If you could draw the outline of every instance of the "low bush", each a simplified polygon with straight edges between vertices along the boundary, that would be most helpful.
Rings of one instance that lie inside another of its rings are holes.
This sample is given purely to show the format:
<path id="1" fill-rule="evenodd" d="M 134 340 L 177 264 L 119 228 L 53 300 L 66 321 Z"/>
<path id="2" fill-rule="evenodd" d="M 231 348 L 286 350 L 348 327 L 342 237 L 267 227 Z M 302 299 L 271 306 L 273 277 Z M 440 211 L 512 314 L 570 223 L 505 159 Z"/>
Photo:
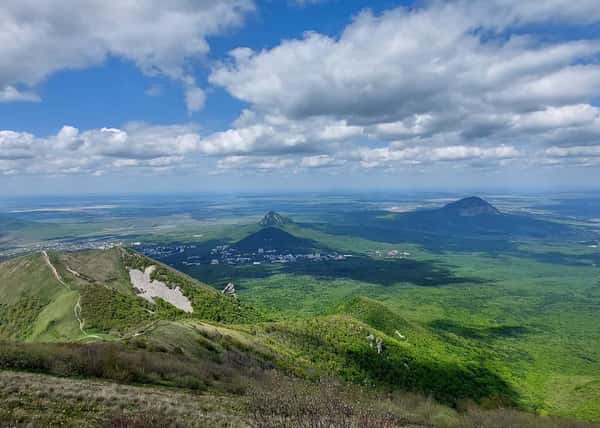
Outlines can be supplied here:
<path id="1" fill-rule="evenodd" d="M 405 426 L 424 426 L 425 420 L 415 415 L 404 415 L 386 408 L 376 401 L 375 396 L 369 393 L 363 394 L 359 391 L 351 387 L 342 386 L 331 380 L 325 380 L 318 383 L 312 383 L 299 380 L 292 381 L 275 376 L 267 379 L 263 385 L 251 391 L 248 409 L 251 426 L 258 428 L 276 428 L 280 427 L 309 428 L 334 427 L 347 428 L 381 428 Z"/>
<path id="2" fill-rule="evenodd" d="M 129 415 L 130 414 L 120 413 L 116 413 L 109 418 L 105 425 L 105 428 L 185 428 L 185 425 L 173 418 L 157 412 L 148 412 Z"/>
<path id="3" fill-rule="evenodd" d="M 540 416 L 511 409 L 483 410 L 477 407 L 472 407 L 462 414 L 457 428 L 512 428 L 516 427 L 531 428 L 598 428 L 597 424 L 581 421 L 577 421 L 563 418 L 546 416 Z"/>
<path id="4" fill-rule="evenodd" d="M 0 343 L 0 369 L 24 370 L 68 377 L 96 377 L 124 383 L 136 383 L 172 386 L 195 390 L 202 390 L 213 387 L 230 392 L 244 393 L 245 385 L 240 368 L 233 365 L 230 358 L 226 358 L 220 363 L 209 360 L 192 358 L 181 354 L 155 352 L 113 343 L 71 344 L 32 344 Z"/>

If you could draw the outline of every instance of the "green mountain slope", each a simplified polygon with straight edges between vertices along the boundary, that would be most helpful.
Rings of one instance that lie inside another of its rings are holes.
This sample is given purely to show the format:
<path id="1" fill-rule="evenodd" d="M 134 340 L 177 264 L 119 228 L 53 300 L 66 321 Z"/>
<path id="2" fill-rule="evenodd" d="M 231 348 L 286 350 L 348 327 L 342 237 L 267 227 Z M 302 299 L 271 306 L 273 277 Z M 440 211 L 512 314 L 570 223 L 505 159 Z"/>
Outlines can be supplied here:
<path id="1" fill-rule="evenodd" d="M 21 340 L 68 340 L 79 336 L 80 332 L 73 310 L 77 300 L 77 293 L 56 279 L 43 253 L 37 253 L 0 263 L 0 337 Z"/>
<path id="2" fill-rule="evenodd" d="M 518 398 L 513 390 L 496 374 L 486 367 L 472 363 L 463 363 L 454 361 L 446 355 L 432 355 L 417 348 L 413 344 L 387 334 L 348 315 L 331 315 L 310 319 L 243 327 L 244 330 L 256 337 L 258 341 L 274 351 L 276 364 L 303 376 L 335 376 L 356 384 L 381 387 L 391 390 L 411 390 L 433 395 L 437 399 L 454 405 L 464 399 L 468 399 L 494 406 L 514 404 Z M 378 340 L 382 341 L 381 352 L 377 347 Z"/>
<path id="3" fill-rule="evenodd" d="M 261 317 L 253 308 L 245 306 L 237 299 L 227 296 L 200 282 L 146 257 L 127 249 L 114 248 L 103 251 L 98 250 L 67 253 L 37 253 L 13 259 L 0 263 L 0 337 L 26 341 L 68 341 L 84 339 L 97 339 L 105 335 L 119 337 L 150 322 L 165 319 L 191 318 L 216 322 L 238 323 L 259 321 Z M 178 289 L 190 302 L 193 312 L 189 314 L 156 296 L 153 303 L 139 297 L 131 282 L 129 269 L 143 270 L 153 266 L 152 280 L 161 282 L 171 289 Z"/>
<path id="4" fill-rule="evenodd" d="M 336 313 L 350 316 L 371 326 L 392 337 L 395 337 L 401 340 L 407 340 L 410 336 L 412 340 L 416 335 L 422 335 L 424 329 L 420 328 L 414 324 L 409 322 L 389 309 L 381 302 L 362 296 L 356 296 L 334 309 Z"/>

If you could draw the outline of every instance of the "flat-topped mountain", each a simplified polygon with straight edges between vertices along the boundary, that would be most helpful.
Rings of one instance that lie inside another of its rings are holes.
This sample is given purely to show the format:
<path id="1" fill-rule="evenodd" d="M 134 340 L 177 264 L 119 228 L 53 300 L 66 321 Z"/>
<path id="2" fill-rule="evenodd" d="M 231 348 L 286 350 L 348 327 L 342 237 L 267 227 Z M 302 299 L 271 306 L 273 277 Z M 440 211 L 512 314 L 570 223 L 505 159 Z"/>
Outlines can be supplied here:
<path id="1" fill-rule="evenodd" d="M 501 215 L 501 212 L 495 207 L 488 202 L 478 197 L 473 196 L 471 197 L 467 197 L 451 203 L 449 203 L 442 208 L 447 214 L 469 217 L 483 215 Z"/>
<path id="2" fill-rule="evenodd" d="M 288 217 L 282 215 L 274 211 L 270 211 L 260 220 L 259 225 L 262 227 L 280 227 L 292 223 L 292 220 Z"/>
<path id="3" fill-rule="evenodd" d="M 538 219 L 528 216 L 501 212 L 490 203 L 481 198 L 472 196 L 449 203 L 441 208 L 420 210 L 399 214 L 390 223 L 380 222 L 380 226 L 394 229 L 396 233 L 401 233 L 418 238 L 423 234 L 428 235 L 451 236 L 459 238 L 472 237 L 482 238 L 492 236 L 496 237 L 521 236 L 540 237 L 567 233 L 571 230 L 566 226 L 546 220 Z"/>

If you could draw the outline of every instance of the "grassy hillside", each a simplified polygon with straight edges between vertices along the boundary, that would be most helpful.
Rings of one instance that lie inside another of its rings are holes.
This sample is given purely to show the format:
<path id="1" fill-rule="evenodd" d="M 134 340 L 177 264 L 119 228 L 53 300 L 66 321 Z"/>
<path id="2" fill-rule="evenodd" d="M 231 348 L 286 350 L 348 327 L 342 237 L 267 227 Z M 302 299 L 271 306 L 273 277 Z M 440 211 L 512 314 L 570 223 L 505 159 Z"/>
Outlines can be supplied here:
<path id="1" fill-rule="evenodd" d="M 7 405 L 0 407 L 0 425 L 40 427 L 54 425 L 78 427 L 112 426 L 143 427 L 183 426 L 187 427 L 240 426 L 281 427 L 324 426 L 364 427 L 495 428 L 510 427 L 591 428 L 595 425 L 552 418 L 543 418 L 513 410 L 498 409 L 486 410 L 456 398 L 481 394 L 498 398 L 508 391 L 492 377 L 474 376 L 476 368 L 457 368 L 441 362 L 419 360 L 405 347 L 368 325 L 345 316 L 335 315 L 308 322 L 276 323 L 238 329 L 215 326 L 195 321 L 162 321 L 154 323 L 138 336 L 111 343 L 59 344 L 0 343 L 0 400 Z M 459 405 L 458 409 L 442 405 L 425 396 L 400 391 L 401 386 L 414 388 L 418 386 L 442 399 Z M 384 338 L 384 352 L 380 356 L 363 340 L 368 331 Z M 345 384 L 326 378 L 327 374 L 336 374 L 359 385 Z M 307 380 L 286 376 L 283 372 L 303 375 Z M 500 402 L 482 401 L 485 406 L 494 407 Z M 366 387 L 374 381 L 385 388 Z M 284 372 L 272 369 L 279 366 Z"/>
<path id="2" fill-rule="evenodd" d="M 455 405 L 466 398 L 488 406 L 514 405 L 517 398 L 514 391 L 496 374 L 487 368 L 474 362 L 465 363 L 449 358 L 447 354 L 434 354 L 415 344 L 401 339 L 395 335 L 389 335 L 368 324 L 347 315 L 332 315 L 306 320 L 274 323 L 243 328 L 256 337 L 258 341 L 273 350 L 278 365 L 294 373 L 306 376 L 336 376 L 350 382 L 372 387 L 382 387 L 389 390 L 411 390 L 433 395 L 439 400 Z M 378 352 L 376 342 L 379 338 L 382 342 L 382 351 Z"/>
<path id="3" fill-rule="evenodd" d="M 253 322 L 262 319 L 258 312 L 234 298 L 227 296 L 202 283 L 157 262 L 132 251 L 120 248 L 108 250 L 65 253 L 37 253 L 13 259 L 0 263 L 0 337 L 24 341 L 74 341 L 105 335 L 119 337 L 150 322 L 162 319 L 180 319 L 190 316 L 159 298 L 153 304 L 137 296 L 129 278 L 128 268 L 142 269 L 156 265 L 152 278 L 163 282 L 172 288 L 179 287 L 193 306 L 192 318 L 216 322 L 233 323 Z"/>
<path id="4" fill-rule="evenodd" d="M 379 301 L 362 296 L 356 296 L 339 305 L 332 311 L 333 313 L 344 314 L 354 318 L 390 336 L 407 342 L 409 337 L 411 341 L 420 339 L 426 334 L 426 330 L 417 325 L 406 320 L 396 313 L 392 311 L 385 305 Z"/>
<path id="5" fill-rule="evenodd" d="M 73 307 L 77 297 L 77 293 L 56 279 L 41 253 L 31 255 L 10 260 L 0 263 L 0 338 L 8 338 L 20 340 L 54 339 L 59 340 L 65 340 L 74 339 L 80 336 L 78 325 L 73 313 Z"/>

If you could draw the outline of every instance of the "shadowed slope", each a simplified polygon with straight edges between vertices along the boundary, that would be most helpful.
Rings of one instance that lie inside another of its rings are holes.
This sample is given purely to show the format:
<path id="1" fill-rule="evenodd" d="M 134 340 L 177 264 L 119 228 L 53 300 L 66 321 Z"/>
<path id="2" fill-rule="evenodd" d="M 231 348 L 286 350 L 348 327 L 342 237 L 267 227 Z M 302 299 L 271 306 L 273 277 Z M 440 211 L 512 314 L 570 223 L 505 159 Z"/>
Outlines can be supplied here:
<path id="1" fill-rule="evenodd" d="M 265 250 L 279 250 L 302 251 L 314 249 L 317 243 L 307 239 L 297 237 L 277 227 L 266 227 L 244 238 L 232 246 L 240 251 L 250 251 L 262 248 Z"/>

